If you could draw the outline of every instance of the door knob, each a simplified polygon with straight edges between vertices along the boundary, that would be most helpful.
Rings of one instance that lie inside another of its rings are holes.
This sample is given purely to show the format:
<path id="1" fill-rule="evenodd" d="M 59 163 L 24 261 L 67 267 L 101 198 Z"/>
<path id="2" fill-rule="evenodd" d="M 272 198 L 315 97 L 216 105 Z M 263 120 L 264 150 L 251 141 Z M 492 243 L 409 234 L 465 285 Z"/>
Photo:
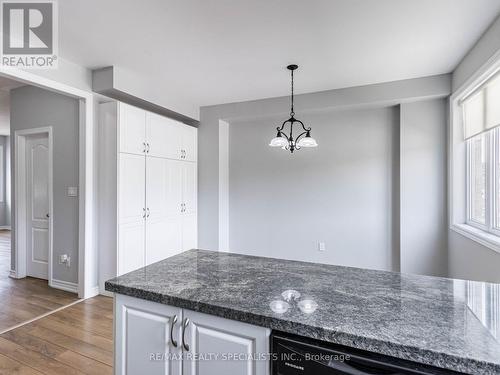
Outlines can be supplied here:
<path id="1" fill-rule="evenodd" d="M 47 212 L 46 217 L 47 218 L 51 217 L 50 216 Z"/>

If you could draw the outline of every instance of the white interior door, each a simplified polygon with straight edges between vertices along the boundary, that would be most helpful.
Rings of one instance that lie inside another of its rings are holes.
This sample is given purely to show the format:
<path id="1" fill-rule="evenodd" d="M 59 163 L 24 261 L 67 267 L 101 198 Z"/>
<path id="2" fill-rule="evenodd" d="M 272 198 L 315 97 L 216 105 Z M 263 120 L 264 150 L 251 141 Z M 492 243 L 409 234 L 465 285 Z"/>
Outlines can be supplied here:
<path id="1" fill-rule="evenodd" d="M 41 134 L 27 137 L 26 144 L 26 180 L 27 184 L 26 188 L 27 196 L 27 224 L 26 238 L 27 244 L 27 275 L 43 279 L 48 279 L 48 267 L 49 253 L 51 244 L 50 233 L 50 200 L 49 161 L 49 145 L 48 134 Z"/>

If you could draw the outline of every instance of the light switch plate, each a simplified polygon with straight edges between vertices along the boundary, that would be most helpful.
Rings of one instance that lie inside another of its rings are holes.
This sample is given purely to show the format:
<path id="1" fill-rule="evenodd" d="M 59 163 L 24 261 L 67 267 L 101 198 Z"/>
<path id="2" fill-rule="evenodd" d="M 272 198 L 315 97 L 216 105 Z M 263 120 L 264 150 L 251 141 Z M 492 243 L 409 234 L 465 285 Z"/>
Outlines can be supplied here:
<path id="1" fill-rule="evenodd" d="M 78 188 L 76 187 L 68 187 L 67 190 L 67 195 L 70 197 L 77 197 L 78 195 Z"/>
<path id="2" fill-rule="evenodd" d="M 326 246 L 325 242 L 319 242 L 318 245 L 318 250 L 320 251 L 324 251 L 326 250 Z"/>

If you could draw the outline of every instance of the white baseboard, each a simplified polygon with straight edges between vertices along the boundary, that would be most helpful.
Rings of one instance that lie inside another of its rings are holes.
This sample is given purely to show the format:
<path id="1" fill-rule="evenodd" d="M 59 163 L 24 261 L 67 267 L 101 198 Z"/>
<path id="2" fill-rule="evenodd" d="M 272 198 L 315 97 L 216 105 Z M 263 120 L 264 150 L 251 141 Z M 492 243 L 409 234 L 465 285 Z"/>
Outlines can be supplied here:
<path id="1" fill-rule="evenodd" d="M 16 270 L 10 270 L 9 275 L 9 277 L 16 279 L 18 279 Z"/>
<path id="2" fill-rule="evenodd" d="M 58 289 L 78 294 L 78 285 L 79 284 L 70 282 L 54 279 L 53 278 L 49 286 Z"/>

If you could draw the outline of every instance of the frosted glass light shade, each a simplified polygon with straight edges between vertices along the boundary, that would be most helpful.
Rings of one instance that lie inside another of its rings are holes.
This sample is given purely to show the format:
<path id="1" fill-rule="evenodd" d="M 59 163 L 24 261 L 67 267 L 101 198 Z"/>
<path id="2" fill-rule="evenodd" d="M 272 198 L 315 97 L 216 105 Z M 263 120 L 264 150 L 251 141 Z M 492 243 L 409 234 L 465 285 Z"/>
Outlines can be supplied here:
<path id="1" fill-rule="evenodd" d="M 288 141 L 285 138 L 281 137 L 275 137 L 270 141 L 269 146 L 274 147 L 285 147 L 288 145 Z"/>
<path id="2" fill-rule="evenodd" d="M 298 145 L 300 147 L 317 147 L 318 145 L 315 139 L 310 136 L 305 136 L 299 140 Z"/>

